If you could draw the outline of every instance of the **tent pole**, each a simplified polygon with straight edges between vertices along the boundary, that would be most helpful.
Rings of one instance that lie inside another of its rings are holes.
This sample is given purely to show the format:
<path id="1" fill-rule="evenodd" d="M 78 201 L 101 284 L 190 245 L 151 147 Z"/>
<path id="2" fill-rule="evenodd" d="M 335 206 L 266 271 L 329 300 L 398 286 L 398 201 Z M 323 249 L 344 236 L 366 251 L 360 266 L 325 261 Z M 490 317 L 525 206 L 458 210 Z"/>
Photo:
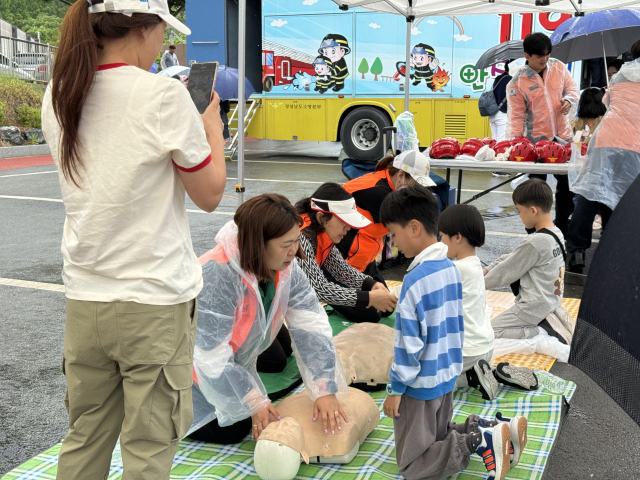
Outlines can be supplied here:
<path id="1" fill-rule="evenodd" d="M 407 27 L 406 34 L 406 51 L 404 84 L 405 90 L 405 100 L 404 109 L 407 113 L 409 110 L 410 79 L 411 50 L 411 34 L 412 24 L 411 20 L 407 17 L 406 22 Z"/>
<path id="2" fill-rule="evenodd" d="M 246 105 L 245 92 L 245 36 L 246 0 L 238 0 L 238 90 L 238 104 L 237 123 L 238 145 L 237 153 L 238 169 L 236 191 L 238 194 L 238 206 L 242 205 L 244 198 L 244 155 L 245 137 L 244 126 Z"/>
<path id="3" fill-rule="evenodd" d="M 608 69 L 606 55 L 606 50 L 604 40 L 603 32 L 601 32 L 602 43 L 603 47 L 603 56 L 605 68 L 605 74 L 607 85 L 608 88 L 609 86 L 609 82 Z"/>

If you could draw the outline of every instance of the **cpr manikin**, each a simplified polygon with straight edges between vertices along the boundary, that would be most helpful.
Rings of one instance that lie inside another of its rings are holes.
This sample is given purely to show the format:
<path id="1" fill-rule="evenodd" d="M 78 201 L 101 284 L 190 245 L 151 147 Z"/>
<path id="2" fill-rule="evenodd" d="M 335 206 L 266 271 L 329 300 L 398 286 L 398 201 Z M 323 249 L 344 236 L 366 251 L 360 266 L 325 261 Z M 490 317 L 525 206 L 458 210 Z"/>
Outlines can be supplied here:
<path id="1" fill-rule="evenodd" d="M 352 325 L 334 337 L 334 342 L 348 385 L 357 384 L 367 384 L 366 390 L 376 390 L 375 386 L 382 390 L 390 380 L 389 373 L 393 359 L 394 349 L 395 329 L 383 324 L 362 323 Z"/>
<path id="2" fill-rule="evenodd" d="M 262 480 L 291 480 L 297 475 L 301 462 L 310 463 L 334 463 L 345 464 L 353 460 L 363 442 L 380 422 L 380 411 L 374 400 L 366 393 L 349 387 L 349 397 L 341 401 L 341 405 L 350 422 L 342 422 L 342 430 L 333 435 L 325 433 L 321 420 L 313 422 L 310 413 L 314 404 L 306 390 L 300 393 L 286 398 L 276 405 L 282 420 L 270 423 L 257 440 L 254 455 L 255 471 Z"/>

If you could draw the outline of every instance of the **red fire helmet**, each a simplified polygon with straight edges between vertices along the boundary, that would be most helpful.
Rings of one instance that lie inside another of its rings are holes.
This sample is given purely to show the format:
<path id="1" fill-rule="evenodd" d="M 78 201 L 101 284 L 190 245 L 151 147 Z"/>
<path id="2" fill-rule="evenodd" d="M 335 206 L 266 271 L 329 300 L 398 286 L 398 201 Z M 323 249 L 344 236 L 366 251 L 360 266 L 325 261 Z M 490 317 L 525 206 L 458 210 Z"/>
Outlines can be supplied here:
<path id="1" fill-rule="evenodd" d="M 510 153 L 509 161 L 517 162 L 535 162 L 538 157 L 534 145 L 530 142 L 521 142 L 514 145 Z"/>
<path id="2" fill-rule="evenodd" d="M 507 149 L 508 149 L 512 146 L 510 140 L 505 140 L 497 142 L 492 148 L 494 149 L 494 150 L 496 154 L 498 154 L 505 153 Z"/>
<path id="3" fill-rule="evenodd" d="M 538 156 L 538 158 L 542 158 L 542 149 L 547 145 L 554 143 L 548 140 L 540 140 L 535 144 L 535 148 Z"/>
<path id="4" fill-rule="evenodd" d="M 571 148 L 572 142 L 568 142 L 564 147 L 566 161 L 569 161 L 571 157 Z M 586 155 L 588 147 L 588 144 L 584 143 L 580 143 L 581 147 L 581 153 L 582 155 Z"/>
<path id="5" fill-rule="evenodd" d="M 512 146 L 517 144 L 518 143 L 526 142 L 532 144 L 531 139 L 530 141 L 527 137 L 521 136 L 517 136 L 510 140 Z"/>
<path id="6" fill-rule="evenodd" d="M 546 145 L 542 148 L 542 153 L 541 157 L 545 163 L 565 163 L 567 160 L 565 156 L 565 148 L 558 143 L 554 142 Z"/>
<path id="7" fill-rule="evenodd" d="M 476 153 L 485 145 L 483 141 L 477 138 L 469 138 L 464 144 L 461 149 L 460 153 L 468 155 L 475 157 Z"/>
<path id="8" fill-rule="evenodd" d="M 484 138 L 483 137 L 482 142 L 485 144 L 483 145 L 488 145 L 489 147 L 493 149 L 494 145 L 497 143 L 495 139 L 488 137 Z"/>
<path id="9" fill-rule="evenodd" d="M 430 151 L 430 156 L 435 159 L 446 158 L 454 158 L 459 155 L 461 148 L 460 144 L 455 138 L 448 137 L 442 138 L 433 142 Z"/>

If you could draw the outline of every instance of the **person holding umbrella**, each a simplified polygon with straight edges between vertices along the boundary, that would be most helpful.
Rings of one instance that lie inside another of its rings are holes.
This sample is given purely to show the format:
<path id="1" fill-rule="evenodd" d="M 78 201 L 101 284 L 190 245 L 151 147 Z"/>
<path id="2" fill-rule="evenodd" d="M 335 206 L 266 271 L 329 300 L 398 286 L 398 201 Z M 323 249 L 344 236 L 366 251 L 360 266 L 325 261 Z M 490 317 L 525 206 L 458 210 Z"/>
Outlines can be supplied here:
<path id="1" fill-rule="evenodd" d="M 578 196 L 577 204 L 569 228 L 567 240 L 567 269 L 574 273 L 582 273 L 585 263 L 585 252 L 591 245 L 593 221 L 597 213 L 601 212 L 603 230 L 621 198 L 640 173 L 640 124 L 637 113 L 640 109 L 640 39 L 630 48 L 634 60 L 623 65 L 615 76 L 603 100 L 608 109 L 590 141 L 586 161 L 572 187 Z"/>
<path id="2" fill-rule="evenodd" d="M 507 94 L 509 105 L 507 138 L 522 136 L 529 138 L 534 144 L 541 140 L 557 141 L 564 144 L 572 137 L 572 130 L 568 115 L 572 107 L 577 105 L 579 98 L 579 90 L 568 69 L 562 62 L 550 58 L 552 47 L 551 39 L 542 33 L 531 33 L 524 39 L 523 46 L 525 54 L 526 64 L 515 73 L 507 88 Z M 556 197 L 556 217 L 554 223 L 567 236 L 568 220 L 574 208 L 573 195 L 569 189 L 568 175 L 553 175 L 557 178 Z M 530 174 L 530 178 L 546 179 L 546 175 Z"/>

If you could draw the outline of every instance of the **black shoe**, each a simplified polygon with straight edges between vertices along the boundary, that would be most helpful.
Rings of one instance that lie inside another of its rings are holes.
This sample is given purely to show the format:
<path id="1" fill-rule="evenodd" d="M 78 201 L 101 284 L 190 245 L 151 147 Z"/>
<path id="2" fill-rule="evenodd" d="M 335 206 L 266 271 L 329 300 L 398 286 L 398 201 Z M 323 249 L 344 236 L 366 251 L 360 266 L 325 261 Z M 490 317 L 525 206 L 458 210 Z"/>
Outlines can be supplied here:
<path id="1" fill-rule="evenodd" d="M 420 80 L 416 81 L 411 84 L 414 86 L 418 86 L 416 85 L 420 84 Z"/>
<path id="2" fill-rule="evenodd" d="M 494 372 L 495 377 L 497 381 L 506 385 L 526 390 L 534 390 L 538 388 L 538 379 L 531 369 L 523 367 L 517 367 L 507 362 L 499 363 Z"/>
<path id="3" fill-rule="evenodd" d="M 332 90 L 335 92 L 337 92 L 343 89 L 344 87 L 344 85 L 338 85 L 334 86 Z"/>
<path id="4" fill-rule="evenodd" d="M 569 253 L 566 264 L 567 270 L 572 273 L 582 274 L 585 266 L 585 250 L 577 250 L 574 252 Z"/>
<path id="5" fill-rule="evenodd" d="M 482 394 L 482 398 L 490 401 L 494 399 L 498 389 L 498 384 L 494 376 L 489 363 L 485 360 L 479 360 L 471 369 L 466 372 L 466 375 L 469 386 L 478 389 Z"/>

